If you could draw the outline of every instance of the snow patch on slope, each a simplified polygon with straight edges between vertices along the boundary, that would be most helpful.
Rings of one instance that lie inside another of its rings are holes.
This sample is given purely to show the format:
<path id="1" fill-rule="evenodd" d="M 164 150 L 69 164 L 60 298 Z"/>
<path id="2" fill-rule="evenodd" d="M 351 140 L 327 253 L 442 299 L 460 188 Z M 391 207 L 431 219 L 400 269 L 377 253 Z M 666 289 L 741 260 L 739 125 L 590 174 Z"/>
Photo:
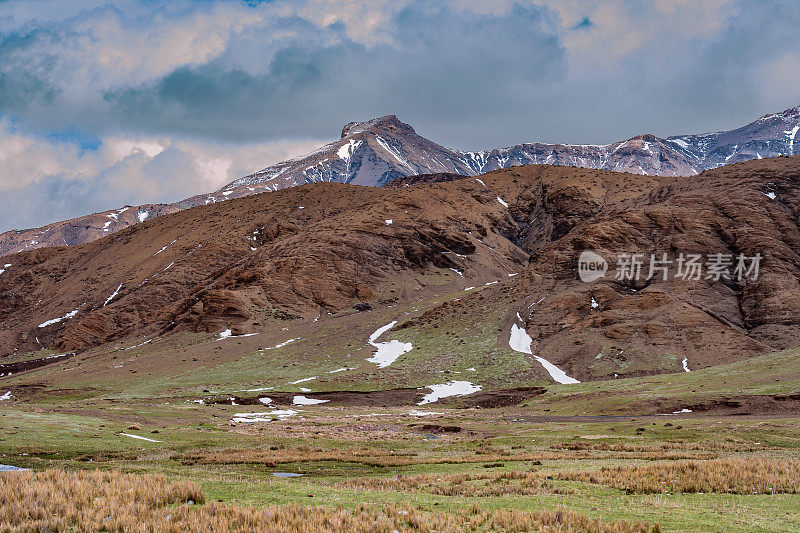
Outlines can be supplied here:
<path id="1" fill-rule="evenodd" d="M 785 134 L 787 134 L 789 142 L 789 155 L 793 155 L 794 150 L 793 147 L 796 135 L 800 129 L 800 125 L 797 125 L 791 130 L 784 131 Z"/>
<path id="2" fill-rule="evenodd" d="M 103 305 L 103 307 L 104 307 L 110 303 L 119 293 L 124 283 L 120 283 L 116 290 L 109 296 Z"/>
<path id="3" fill-rule="evenodd" d="M 276 419 L 281 420 L 296 415 L 298 411 L 287 409 L 285 410 L 275 410 L 268 412 L 256 413 L 258 412 L 250 413 L 235 413 L 231 421 L 239 423 L 246 423 L 269 422 Z"/>
<path id="4" fill-rule="evenodd" d="M 375 139 L 383 149 L 387 152 L 396 160 L 401 164 L 409 169 L 412 173 L 416 173 L 416 170 L 394 149 L 381 137 L 376 135 Z"/>
<path id="5" fill-rule="evenodd" d="M 383 368 L 387 367 L 397 360 L 402 355 L 410 351 L 413 347 L 411 343 L 405 343 L 395 340 L 380 343 L 376 342 L 381 335 L 396 325 L 397 321 L 393 321 L 375 331 L 369 338 L 368 343 L 372 346 L 376 348 L 376 350 L 372 357 L 367 359 L 367 361 L 377 364 L 379 368 Z"/>
<path id="6" fill-rule="evenodd" d="M 337 150 L 337 154 L 340 159 L 344 160 L 349 167 L 351 157 L 362 142 L 361 140 L 357 141 L 350 139 L 348 143 L 342 146 Z"/>
<path id="7" fill-rule="evenodd" d="M 509 346 L 514 350 L 523 353 L 531 355 L 542 365 L 556 382 L 562 384 L 569 384 L 580 383 L 580 381 L 568 376 L 564 371 L 543 358 L 532 354 L 531 347 L 532 339 L 527 333 L 525 329 L 519 327 L 516 323 L 512 325 L 511 334 L 509 340 Z"/>
<path id="8" fill-rule="evenodd" d="M 78 314 L 79 308 L 67 313 L 63 316 L 46 321 L 42 323 L 37 327 L 43 328 L 48 326 L 54 324 L 58 323 L 64 320 L 72 318 Z"/>
<path id="9" fill-rule="evenodd" d="M 455 396 L 465 396 L 482 390 L 481 386 L 468 381 L 451 381 L 447 383 L 427 386 L 432 392 L 426 395 L 417 405 L 421 405 L 435 402 L 443 398 Z"/>
<path id="10" fill-rule="evenodd" d="M 326 403 L 330 400 L 322 400 L 318 399 L 308 398 L 302 395 L 296 395 L 293 399 L 293 405 L 314 405 Z"/>
<path id="11" fill-rule="evenodd" d="M 290 384 L 297 384 L 306 382 L 318 379 L 318 376 L 312 376 L 312 377 L 300 379 L 297 380 L 289 383 Z"/>
<path id="12" fill-rule="evenodd" d="M 171 242 L 163 247 L 159 250 L 153 254 L 153 258 L 154 257 L 158 255 L 171 245 L 175 243 L 178 239 L 177 238 Z"/>
<path id="13" fill-rule="evenodd" d="M 152 439 L 145 437 L 137 435 L 121 432 L 120 435 L 123 436 L 140 440 L 144 440 L 144 441 L 156 443 L 160 442 L 162 441 Z"/>
<path id="14" fill-rule="evenodd" d="M 298 338 L 293 338 L 286 341 L 278 344 L 274 346 L 265 348 L 262 348 L 261 351 L 276 349 L 281 348 L 291 343 L 300 339 L 300 337 L 296 337 Z"/>

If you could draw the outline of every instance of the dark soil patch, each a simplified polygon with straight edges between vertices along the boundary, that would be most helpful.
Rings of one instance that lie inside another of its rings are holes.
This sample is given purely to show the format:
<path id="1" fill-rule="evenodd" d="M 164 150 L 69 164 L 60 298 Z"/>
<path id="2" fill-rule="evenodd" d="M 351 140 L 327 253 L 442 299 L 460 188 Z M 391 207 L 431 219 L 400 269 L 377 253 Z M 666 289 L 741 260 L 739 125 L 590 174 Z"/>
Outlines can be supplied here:
<path id="1" fill-rule="evenodd" d="M 494 391 L 481 392 L 465 397 L 461 400 L 465 407 L 472 407 L 491 408 L 504 407 L 518 405 L 523 402 L 541 395 L 548 391 L 543 387 L 520 387 L 517 388 Z"/>
<path id="2" fill-rule="evenodd" d="M 74 354 L 67 354 L 57 357 L 49 357 L 12 363 L 0 364 L 0 374 L 17 374 L 21 372 L 38 368 L 51 364 L 64 361 L 74 356 Z"/>
<path id="3" fill-rule="evenodd" d="M 434 424 L 411 424 L 408 426 L 418 430 L 422 432 L 436 434 L 454 433 L 458 433 L 462 432 L 463 428 L 456 426 L 445 426 Z"/>
<path id="4" fill-rule="evenodd" d="M 438 183 L 456 180 L 459 179 L 464 179 L 468 177 L 460 174 L 450 173 L 436 173 L 422 174 L 397 178 L 384 185 L 385 188 L 400 188 L 428 183 Z"/>
<path id="5" fill-rule="evenodd" d="M 364 392 L 356 391 L 340 391 L 309 393 L 293 393 L 269 391 L 265 393 L 273 402 L 269 405 L 287 406 L 292 405 L 294 396 L 301 395 L 311 399 L 328 400 L 322 405 L 329 406 L 362 406 L 379 407 L 410 406 L 417 405 L 424 396 L 423 392 L 415 388 L 399 388 L 389 390 Z M 462 407 L 475 407 L 490 408 L 512 406 L 545 393 L 546 389 L 542 387 L 522 387 L 517 388 L 478 393 L 452 401 Z M 232 400 L 239 405 L 262 405 L 258 398 L 265 396 L 243 397 L 225 395 L 212 398 L 205 398 L 206 403 L 225 404 L 230 405 Z"/>
<path id="6" fill-rule="evenodd" d="M 676 404 L 674 400 L 649 402 L 637 405 L 632 409 L 634 413 L 651 414 L 666 414 L 679 412 L 683 409 L 690 409 L 693 413 L 712 414 L 745 415 L 770 415 L 787 414 L 796 415 L 800 414 L 800 394 L 789 394 L 785 395 L 748 395 L 708 399 L 701 402 L 681 404 Z"/>
<path id="7" fill-rule="evenodd" d="M 381 391 L 370 391 L 366 392 L 352 391 L 338 391 L 314 393 L 302 393 L 270 392 L 266 393 L 272 400 L 271 405 L 287 406 L 292 405 L 294 397 L 300 395 L 310 399 L 325 400 L 324 406 L 364 406 L 379 407 L 408 406 L 417 404 L 424 396 L 422 392 L 415 388 L 401 388 Z M 234 397 L 235 403 L 239 405 L 262 405 L 258 397 L 248 398 Z M 207 399 L 206 403 L 231 404 L 231 396 Z"/>

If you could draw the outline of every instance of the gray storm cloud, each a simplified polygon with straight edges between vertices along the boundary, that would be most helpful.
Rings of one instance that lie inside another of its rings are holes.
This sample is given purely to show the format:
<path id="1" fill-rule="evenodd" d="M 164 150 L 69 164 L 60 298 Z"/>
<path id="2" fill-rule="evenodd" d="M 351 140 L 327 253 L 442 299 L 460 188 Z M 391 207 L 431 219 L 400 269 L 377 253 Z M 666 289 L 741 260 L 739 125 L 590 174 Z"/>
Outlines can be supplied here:
<path id="1" fill-rule="evenodd" d="M 800 103 L 796 69 L 800 62 L 800 5 L 789 0 L 680 2 L 589 1 L 477 2 L 465 0 L 435 4 L 416 1 L 356 3 L 348 0 L 255 2 L 121 1 L 113 5 L 85 0 L 74 2 L 0 1 L 0 192 L 0 231 L 127 204 L 189 196 L 234 178 L 231 174 L 256 170 L 336 136 L 344 123 L 393 113 L 413 125 L 419 133 L 454 148 L 489 148 L 527 141 L 605 143 L 648 132 L 663 136 L 726 129 Z M 134 161 L 65 149 L 62 139 L 52 133 L 75 130 L 101 147 L 112 139 L 158 142 L 170 148 L 150 161 Z M 231 146 L 251 146 L 250 153 Z"/>

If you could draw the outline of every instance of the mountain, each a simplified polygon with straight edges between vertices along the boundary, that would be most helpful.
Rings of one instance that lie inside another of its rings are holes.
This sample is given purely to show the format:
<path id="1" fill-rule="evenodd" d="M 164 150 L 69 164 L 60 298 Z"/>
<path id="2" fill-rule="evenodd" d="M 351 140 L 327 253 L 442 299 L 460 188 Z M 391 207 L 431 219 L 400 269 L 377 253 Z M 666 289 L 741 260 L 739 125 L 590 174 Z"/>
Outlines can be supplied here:
<path id="1" fill-rule="evenodd" d="M 382 186 L 398 178 L 421 174 L 444 173 L 473 176 L 492 170 L 528 164 L 550 164 L 672 176 L 696 174 L 699 168 L 690 161 L 683 147 L 649 135 L 635 137 L 626 141 L 603 146 L 530 143 L 506 148 L 475 152 L 453 150 L 434 143 L 418 135 L 413 128 L 392 115 L 362 123 L 351 123 L 344 127 L 340 140 L 329 144 L 302 158 L 281 163 L 234 181 L 220 191 L 236 194 L 241 187 L 267 186 L 275 190 L 304 183 L 331 181 L 376 186 Z"/>
<path id="2" fill-rule="evenodd" d="M 753 357 L 800 344 L 800 157 L 781 157 L 728 165 L 686 179 L 544 165 L 530 165 L 498 170 L 475 177 L 399 188 L 379 188 L 337 183 L 314 183 L 161 215 L 81 246 L 33 249 L 6 257 L 0 279 L 0 359 L 47 349 L 79 353 L 73 370 L 95 385 L 106 379 L 133 379 L 128 369 L 139 357 L 122 350 L 152 342 L 150 365 L 189 369 L 187 349 L 208 354 L 210 366 L 221 348 L 220 338 L 236 337 L 227 350 L 257 358 L 225 371 L 238 375 L 267 360 L 274 343 L 295 342 L 297 365 L 324 356 L 326 368 L 361 368 L 328 378 L 331 389 L 383 382 L 416 388 L 443 365 L 479 366 L 482 385 L 489 387 L 523 386 L 552 380 L 556 375 L 539 358 L 576 380 L 588 380 L 692 370 Z M 697 253 L 763 256 L 758 277 L 739 280 L 722 278 L 616 280 L 622 253 L 662 254 Z M 578 258 L 582 250 L 593 250 L 609 260 L 609 275 L 591 284 L 578 279 Z M 379 374 L 363 360 L 382 344 L 375 340 L 392 327 L 388 351 L 403 356 Z"/>
<path id="3" fill-rule="evenodd" d="M 211 194 L 203 194 L 172 204 L 138 206 L 127 209 L 126 213 L 137 214 L 113 218 L 119 209 L 27 230 L 6 232 L 0 236 L 0 256 L 26 249 L 48 246 L 81 244 L 139 222 L 138 214 L 147 212 L 149 217 L 264 192 L 270 192 L 307 183 L 335 182 L 374 186 L 383 186 L 396 179 L 422 174 L 454 174 L 472 176 L 497 169 L 530 164 L 546 164 L 610 170 L 646 175 L 673 176 L 690 176 L 705 170 L 736 162 L 800 153 L 794 139 L 800 129 L 800 106 L 775 114 L 767 115 L 745 126 L 733 130 L 699 135 L 680 135 L 664 139 L 648 134 L 605 145 L 584 145 L 529 143 L 503 148 L 481 151 L 461 151 L 447 148 L 418 135 L 413 128 L 390 115 L 364 122 L 349 123 L 342 130 L 340 139 L 328 144 L 305 156 L 280 163 L 234 181 Z"/>
<path id="4" fill-rule="evenodd" d="M 86 243 L 100 238 L 130 226 L 162 215 L 180 210 L 176 204 L 148 204 L 139 206 L 125 206 L 121 208 L 93 214 L 51 224 L 38 228 L 23 230 L 13 230 L 0 234 L 0 256 L 32 249 L 54 246 L 66 246 Z"/>
<path id="5" fill-rule="evenodd" d="M 329 144 L 302 158 L 281 163 L 235 181 L 223 188 L 223 192 L 236 191 L 239 187 L 269 185 L 273 190 L 305 183 L 327 181 L 382 186 L 397 178 L 430 173 L 450 173 L 471 176 L 497 169 L 529 164 L 547 164 L 582 167 L 661 176 L 687 176 L 726 164 L 761 158 L 795 154 L 794 139 L 800 127 L 800 106 L 777 114 L 767 115 L 750 124 L 734 130 L 700 135 L 680 135 L 665 139 L 648 134 L 605 145 L 583 145 L 527 143 L 505 148 L 481 151 L 459 151 L 443 147 L 418 135 L 413 128 L 391 115 L 361 123 L 350 123 L 343 128 L 340 140 Z"/>

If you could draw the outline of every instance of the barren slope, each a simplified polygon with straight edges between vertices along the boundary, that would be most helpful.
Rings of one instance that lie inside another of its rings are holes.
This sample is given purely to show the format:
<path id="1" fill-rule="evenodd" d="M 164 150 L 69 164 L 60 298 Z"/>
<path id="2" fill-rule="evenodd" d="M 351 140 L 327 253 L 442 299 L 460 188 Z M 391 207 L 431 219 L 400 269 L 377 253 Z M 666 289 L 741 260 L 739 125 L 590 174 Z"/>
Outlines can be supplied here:
<path id="1" fill-rule="evenodd" d="M 478 324 L 507 352 L 511 326 L 523 327 L 533 339 L 532 351 L 579 379 L 680 371 L 684 357 L 692 370 L 797 345 L 800 319 L 798 196 L 800 165 L 798 158 L 779 158 L 734 165 L 689 178 L 667 178 L 548 166 L 526 166 L 492 172 L 480 177 L 394 189 L 380 189 L 333 183 L 313 184 L 191 209 L 154 219 L 82 246 L 32 250 L 3 258 L 10 265 L 0 276 L 0 345 L 5 356 L 47 348 L 70 352 L 125 339 L 169 338 L 177 332 L 279 332 L 286 326 L 319 336 L 350 313 L 391 317 L 395 306 L 427 301 L 418 313 L 394 318 L 415 347 L 415 360 L 424 361 L 443 332 L 453 331 L 460 340 L 447 349 L 456 354 L 483 350 L 469 335 L 469 323 Z M 589 247 L 612 259 L 620 252 L 762 253 L 761 274 L 756 282 L 735 283 L 724 281 L 618 283 L 608 278 L 588 285 L 577 280 L 577 255 Z M 331 360 L 344 355 L 332 349 Z M 481 291 L 463 290 L 487 284 Z"/>

